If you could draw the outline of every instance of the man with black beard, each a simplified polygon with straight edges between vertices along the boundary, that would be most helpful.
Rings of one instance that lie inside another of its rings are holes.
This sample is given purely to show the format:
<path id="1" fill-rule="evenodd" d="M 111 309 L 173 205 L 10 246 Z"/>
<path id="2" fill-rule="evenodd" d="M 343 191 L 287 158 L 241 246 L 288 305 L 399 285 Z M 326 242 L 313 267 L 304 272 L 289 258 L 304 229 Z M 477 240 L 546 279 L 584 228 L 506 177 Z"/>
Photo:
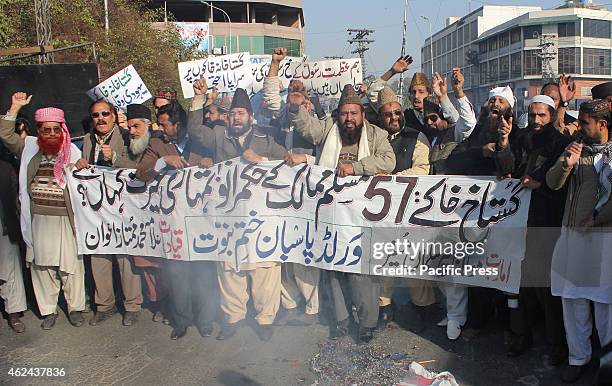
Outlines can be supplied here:
<path id="1" fill-rule="evenodd" d="M 446 173 L 460 175 L 487 176 L 510 176 L 515 167 L 512 159 L 505 158 L 503 151 L 510 146 L 510 138 L 514 139 L 517 128 L 513 126 L 513 108 L 515 104 L 515 100 L 512 90 L 507 86 L 494 88 L 490 91 L 488 100 L 482 109 L 476 126 L 468 138 L 462 142 L 456 147 L 448 158 L 446 164 Z M 507 307 L 506 300 L 502 293 L 493 289 L 478 287 L 468 287 L 468 317 L 464 337 L 468 339 L 478 334 L 485 326 L 490 316 L 497 310 L 497 316 L 503 323 L 507 324 Z"/>
<path id="2" fill-rule="evenodd" d="M 532 338 L 529 311 L 541 306 L 544 314 L 547 337 L 551 345 L 550 362 L 554 366 L 562 364 L 568 353 L 563 322 L 561 299 L 551 295 L 550 280 L 552 253 L 559 234 L 564 208 L 566 189 L 555 191 L 548 188 L 545 182 L 546 174 L 570 142 L 570 138 L 559 131 L 555 125 L 555 100 L 545 95 L 536 95 L 531 101 L 528 112 L 529 124 L 527 128 L 520 131 L 515 141 L 500 153 L 499 158 L 508 158 L 501 163 L 512 162 L 516 165 L 511 176 L 521 179 L 524 187 L 532 190 L 529 212 L 526 245 L 526 256 L 522 263 L 521 287 L 519 295 L 518 308 L 510 308 L 510 328 L 513 333 L 512 342 L 507 351 L 508 356 L 519 356 L 532 344 Z"/>
<path id="3" fill-rule="evenodd" d="M 509 175 L 512 171 L 514 166 L 512 162 L 500 163 L 507 160 L 507 158 L 499 158 L 500 152 L 509 146 L 511 134 L 513 139 L 518 130 L 513 124 L 513 111 L 515 100 L 512 90 L 507 86 L 494 88 L 490 91 L 488 101 L 482 109 L 476 125 L 470 136 L 455 149 L 448 159 L 447 164 L 448 170 L 451 174 L 478 175 L 482 176 L 499 174 L 503 176 Z"/>
<path id="4" fill-rule="evenodd" d="M 194 94 L 188 119 L 189 136 L 211 153 L 215 163 L 222 162 L 240 156 L 251 162 L 259 162 L 269 160 L 281 160 L 287 155 L 286 150 L 261 128 L 253 123 L 253 109 L 247 93 L 244 89 L 238 88 L 233 97 L 229 118 L 229 125 L 210 127 L 202 124 L 202 109 L 208 87 L 204 78 L 201 78 L 194 83 Z M 280 262 L 270 262 L 242 263 L 238 268 L 232 261 L 218 262 L 217 269 L 221 298 L 221 309 L 227 319 L 216 339 L 221 340 L 229 339 L 236 333 L 240 323 L 245 319 L 247 312 L 247 302 L 251 296 L 257 314 L 255 318 L 258 325 L 257 332 L 261 340 L 268 341 L 273 337 L 273 323 L 280 305 L 281 271 Z"/>
<path id="5" fill-rule="evenodd" d="M 388 133 L 366 121 L 364 109 L 360 99 L 351 85 L 347 85 L 343 90 L 339 103 L 337 119 L 330 117 L 323 120 L 311 115 L 304 106 L 306 102 L 305 94 L 298 92 L 291 92 L 288 96 L 288 112 L 296 131 L 305 139 L 322 150 L 317 156 L 317 164 L 329 168 L 335 168 L 338 176 L 369 175 L 390 173 L 395 167 L 396 158 L 393 150 L 387 139 Z M 353 304 L 357 309 L 359 320 L 359 340 L 363 343 L 369 343 L 373 337 L 373 330 L 377 326 L 379 310 L 379 286 L 370 275 L 345 273 L 333 270 L 331 282 L 337 325 L 331 336 L 337 338 L 348 333 L 350 313 L 344 298 L 351 298 L 348 304 Z M 343 288 L 350 288 L 350 294 L 343 292 Z"/>

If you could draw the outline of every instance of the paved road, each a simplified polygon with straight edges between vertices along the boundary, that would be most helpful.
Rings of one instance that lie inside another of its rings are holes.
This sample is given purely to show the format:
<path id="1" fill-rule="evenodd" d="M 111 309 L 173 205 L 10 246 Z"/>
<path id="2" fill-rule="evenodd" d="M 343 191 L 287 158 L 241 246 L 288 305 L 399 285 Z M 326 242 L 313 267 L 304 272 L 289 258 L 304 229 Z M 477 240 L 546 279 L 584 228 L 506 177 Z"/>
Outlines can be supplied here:
<path id="1" fill-rule="evenodd" d="M 310 360 L 319 350 L 319 344 L 325 342 L 328 331 L 323 325 L 310 328 L 286 327 L 277 328 L 271 342 L 260 342 L 250 326 L 243 327 L 235 337 L 224 343 L 211 338 L 202 338 L 194 328 L 190 328 L 187 336 L 177 342 L 169 339 L 170 327 L 152 322 L 148 311 L 144 310 L 137 326 L 123 327 L 119 315 L 96 327 L 85 325 L 79 328 L 71 327 L 63 314 L 52 331 L 42 331 L 39 326 L 40 322 L 30 311 L 25 316 L 27 331 L 19 335 L 12 332 L 4 321 L 0 330 L 0 384 L 126 384 L 149 385 L 156 384 L 205 385 L 308 385 L 324 383 L 310 369 Z M 388 330 L 376 337 L 376 342 L 388 346 L 389 353 L 402 351 L 421 360 L 436 360 L 428 368 L 439 371 L 447 370 L 454 374 L 461 385 L 559 385 L 558 369 L 546 365 L 545 347 L 539 343 L 526 355 L 517 359 L 508 359 L 504 353 L 501 332 L 488 331 L 472 342 L 464 341 L 448 342 L 443 329 L 433 326 L 420 337 L 402 329 Z M 8 369 L 15 366 L 24 367 L 65 367 L 68 375 L 63 378 L 16 378 L 7 376 Z M 590 385 L 592 372 L 584 377 L 578 385 Z"/>

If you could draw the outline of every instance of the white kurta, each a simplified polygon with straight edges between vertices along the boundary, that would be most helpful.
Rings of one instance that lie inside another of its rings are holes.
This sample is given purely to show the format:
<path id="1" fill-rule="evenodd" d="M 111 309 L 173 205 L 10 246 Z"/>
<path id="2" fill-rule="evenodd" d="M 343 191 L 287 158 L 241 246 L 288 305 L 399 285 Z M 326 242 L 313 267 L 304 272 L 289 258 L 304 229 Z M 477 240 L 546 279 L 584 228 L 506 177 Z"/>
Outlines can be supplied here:
<path id="1" fill-rule="evenodd" d="M 596 227 L 587 233 L 581 233 L 573 228 L 563 227 L 561 233 L 554 250 L 551 268 L 551 289 L 553 295 L 571 299 L 586 299 L 601 303 L 612 304 L 612 235 L 609 230 L 598 232 Z"/>
<path id="2" fill-rule="evenodd" d="M 34 214 L 32 221 L 32 239 L 33 243 L 32 248 L 28 248 L 26 259 L 27 263 L 33 263 L 39 266 L 52 267 L 59 267 L 60 271 L 70 274 L 75 274 L 78 270 L 77 264 L 84 264 L 78 257 L 76 241 L 68 216 L 50 216 Z"/>

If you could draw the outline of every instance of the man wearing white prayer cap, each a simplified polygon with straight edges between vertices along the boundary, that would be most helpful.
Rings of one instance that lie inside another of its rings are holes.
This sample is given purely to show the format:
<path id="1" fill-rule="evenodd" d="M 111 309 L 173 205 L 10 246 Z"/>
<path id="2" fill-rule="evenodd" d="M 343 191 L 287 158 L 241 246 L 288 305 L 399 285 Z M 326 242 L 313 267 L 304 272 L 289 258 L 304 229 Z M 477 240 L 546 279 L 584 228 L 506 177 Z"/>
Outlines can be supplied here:
<path id="1" fill-rule="evenodd" d="M 550 272 L 552 254 L 561 224 L 565 196 L 563 191 L 552 191 L 546 186 L 545 179 L 546 173 L 562 153 L 570 139 L 554 127 L 555 110 L 555 102 L 550 96 L 538 95 L 531 99 L 528 111 L 528 123 L 527 128 L 520 130 L 514 141 L 497 156 L 506 163 L 514 163 L 513 177 L 521 179 L 524 188 L 532 190 L 526 242 L 526 254 L 522 264 L 521 288 L 519 293 L 518 308 L 510 308 L 510 329 L 513 333 L 513 339 L 507 350 L 507 355 L 513 357 L 523 354 L 529 347 L 532 341 L 531 320 L 528 310 L 540 308 L 543 312 L 549 346 L 549 364 L 560 365 L 566 360 L 568 353 L 562 317 L 562 310 L 560 297 L 552 296 L 550 288 Z"/>
<path id="2" fill-rule="evenodd" d="M 452 152 L 446 162 L 446 174 L 481 176 L 505 176 L 511 174 L 514 168 L 513 158 L 500 158 L 507 151 L 511 150 L 510 145 L 511 133 L 513 139 L 518 129 L 513 123 L 515 97 L 509 86 L 495 88 L 490 91 L 489 96 L 479 115 L 476 126 L 468 138 L 461 142 Z M 499 291 L 487 288 L 477 287 L 468 287 L 468 316 L 464 331 L 466 337 L 474 336 L 484 329 L 491 315 L 497 312 L 506 312 L 505 307 L 499 307 L 506 302 L 505 296 Z"/>

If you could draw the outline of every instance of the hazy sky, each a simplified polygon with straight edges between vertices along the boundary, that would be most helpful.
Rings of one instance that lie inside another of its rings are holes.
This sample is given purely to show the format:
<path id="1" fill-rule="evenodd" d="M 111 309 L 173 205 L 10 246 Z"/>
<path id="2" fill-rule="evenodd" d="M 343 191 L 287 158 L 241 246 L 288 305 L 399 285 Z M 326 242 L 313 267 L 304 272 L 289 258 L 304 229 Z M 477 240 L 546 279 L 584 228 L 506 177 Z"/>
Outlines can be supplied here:
<path id="1" fill-rule="evenodd" d="M 336 56 L 353 57 L 352 49 L 347 42 L 348 36 L 346 28 L 364 28 L 376 31 L 369 37 L 374 40 L 365 56 L 368 73 L 380 74 L 389 68 L 400 53 L 401 47 L 404 0 L 303 0 L 306 27 L 305 43 L 306 53 L 313 59 L 319 59 L 325 56 Z M 563 0 L 541 0 L 536 4 L 527 0 L 516 1 L 506 0 L 473 1 L 461 0 L 409 0 L 407 23 L 407 53 L 413 56 L 414 60 L 411 70 L 420 68 L 420 48 L 429 34 L 429 24 L 419 16 L 423 15 L 431 19 L 433 33 L 445 26 L 446 18 L 450 16 L 463 16 L 485 4 L 492 5 L 512 5 L 539 6 L 543 8 L 554 8 L 564 3 Z M 601 4 L 609 1 L 600 1 Z"/>

